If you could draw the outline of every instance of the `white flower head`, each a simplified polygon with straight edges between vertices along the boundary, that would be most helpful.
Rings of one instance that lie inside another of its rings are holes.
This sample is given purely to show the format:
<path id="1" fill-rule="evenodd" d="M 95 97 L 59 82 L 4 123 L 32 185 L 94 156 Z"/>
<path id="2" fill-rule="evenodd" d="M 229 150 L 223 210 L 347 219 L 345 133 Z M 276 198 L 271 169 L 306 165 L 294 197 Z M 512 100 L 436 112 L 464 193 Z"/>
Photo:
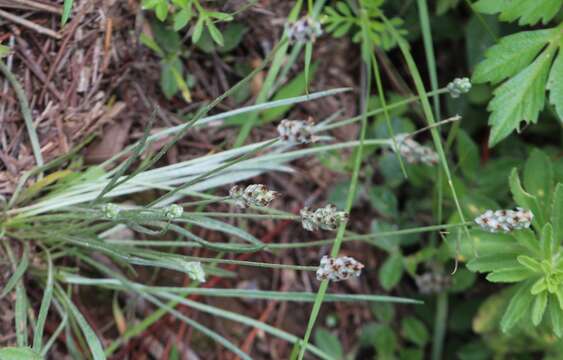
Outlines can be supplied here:
<path id="1" fill-rule="evenodd" d="M 333 257 L 323 256 L 320 262 L 319 268 L 317 269 L 316 276 L 317 280 L 321 281 L 327 279 L 333 281 L 339 281 L 346 280 L 354 276 L 359 277 L 364 266 L 364 265 L 353 258 L 345 256 L 341 257 Z"/>
<path id="2" fill-rule="evenodd" d="M 236 185 L 231 188 L 229 192 L 230 197 L 234 200 L 237 206 L 244 208 L 251 206 L 264 207 L 268 207 L 272 201 L 280 196 L 279 192 L 268 190 L 266 186 L 262 184 L 253 184 L 248 186 L 244 189 L 241 187 Z"/>
<path id="3" fill-rule="evenodd" d="M 291 120 L 285 119 L 281 121 L 277 128 L 278 134 L 281 140 L 289 143 L 296 144 L 305 144 L 314 142 L 318 139 L 313 135 L 313 123 L 311 117 L 307 121 L 297 120 Z"/>
<path id="4" fill-rule="evenodd" d="M 322 208 L 319 208 L 314 211 L 309 210 L 307 207 L 303 208 L 300 212 L 303 229 L 310 231 L 317 231 L 319 228 L 332 231 L 336 230 L 341 223 L 346 223 L 349 217 L 347 212 L 343 211 L 337 211 L 335 205 L 329 204 Z"/>
<path id="5" fill-rule="evenodd" d="M 184 211 L 184 209 L 180 206 L 176 204 L 171 204 L 171 205 L 165 208 L 164 211 L 164 215 L 167 219 L 172 220 L 181 217 Z"/>
<path id="6" fill-rule="evenodd" d="M 484 230 L 493 233 L 501 231 L 506 233 L 513 230 L 529 228 L 533 219 L 533 213 L 529 210 L 521 208 L 517 208 L 516 210 L 498 210 L 496 211 L 488 210 L 473 220 L 474 222 Z"/>
<path id="7" fill-rule="evenodd" d="M 183 269 L 188 275 L 191 279 L 202 283 L 206 281 L 205 276 L 205 272 L 200 262 L 193 261 L 189 262 L 181 261 L 182 267 Z"/>
<path id="8" fill-rule="evenodd" d="M 285 27 L 285 31 L 287 36 L 290 43 L 300 43 L 302 44 L 310 42 L 315 42 L 317 38 L 322 35 L 322 27 L 319 21 L 317 21 L 312 18 L 308 16 L 306 16 L 294 22 L 290 22 L 286 23 Z"/>
<path id="9" fill-rule="evenodd" d="M 104 217 L 108 219 L 115 220 L 117 219 L 121 209 L 118 205 L 111 203 L 107 203 L 102 206 L 101 210 Z"/>
<path id="10" fill-rule="evenodd" d="M 451 82 L 447 85 L 447 89 L 452 97 L 453 98 L 457 98 L 463 94 L 464 94 L 470 91 L 472 85 L 471 84 L 470 80 L 466 77 L 462 78 L 456 78 Z"/>

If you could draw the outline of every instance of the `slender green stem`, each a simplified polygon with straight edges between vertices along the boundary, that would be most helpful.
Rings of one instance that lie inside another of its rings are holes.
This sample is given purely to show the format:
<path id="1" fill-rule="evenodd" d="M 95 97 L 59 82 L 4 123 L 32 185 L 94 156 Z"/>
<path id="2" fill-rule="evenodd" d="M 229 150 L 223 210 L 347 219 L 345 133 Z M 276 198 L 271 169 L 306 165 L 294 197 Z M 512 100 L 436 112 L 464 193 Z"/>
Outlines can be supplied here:
<path id="1" fill-rule="evenodd" d="M 380 114 L 387 110 L 387 111 L 407 105 L 416 102 L 420 100 L 420 96 L 413 96 L 406 99 L 390 104 L 385 107 L 383 107 L 367 112 L 367 117 L 372 116 Z M 363 115 L 354 117 L 333 123 L 325 126 L 320 126 L 314 130 L 317 132 L 320 131 L 324 131 L 340 127 L 346 125 L 354 123 L 362 119 Z M 449 92 L 446 88 L 442 88 L 428 93 L 427 94 L 428 97 L 438 96 Z"/>
<path id="2" fill-rule="evenodd" d="M 264 214 L 242 213 L 216 212 L 185 212 L 183 216 L 189 219 L 190 215 L 194 216 L 198 216 L 226 218 L 238 218 L 263 219 L 286 220 L 300 220 L 300 216 L 288 214 L 287 215 L 281 214 Z"/>
<path id="3" fill-rule="evenodd" d="M 445 335 L 447 318 L 448 312 L 448 292 L 443 292 L 437 295 L 436 314 L 435 313 L 434 331 L 432 351 L 432 360 L 442 360 L 442 352 Z"/>
<path id="4" fill-rule="evenodd" d="M 360 235 L 356 234 L 345 235 L 342 240 L 343 242 L 356 241 L 364 241 L 377 246 L 377 242 L 373 240 L 395 236 L 399 236 L 443 230 L 461 227 L 471 225 L 471 222 L 463 223 L 441 225 L 437 225 L 377 233 Z M 111 244 L 131 246 L 154 247 L 201 247 L 200 243 L 189 241 L 173 241 L 151 240 L 107 240 L 106 242 Z M 292 243 L 268 244 L 264 247 L 264 250 L 284 250 L 322 246 L 328 245 L 334 243 L 335 239 L 323 239 L 325 240 L 305 241 L 297 241 Z"/>
<path id="5" fill-rule="evenodd" d="M 364 64 L 366 69 L 363 105 L 362 111 L 363 115 L 361 123 L 359 146 L 358 150 L 355 155 L 355 161 L 346 203 L 346 211 L 350 212 L 354 202 L 363 155 L 363 149 L 367 126 L 367 106 L 371 85 L 371 68 L 368 64 Z M 303 359 L 313 329 L 325 296 L 328 286 L 329 280 L 323 280 L 317 293 L 309 319 L 306 332 L 300 345 L 301 347 L 298 358 L 299 360 Z M 334 241 L 330 255 L 334 257 L 338 255 L 343 239 L 346 228 L 346 222 L 339 226 L 335 241 Z"/>
<path id="6" fill-rule="evenodd" d="M 390 137 L 391 137 L 394 150 L 399 148 L 396 140 L 394 131 L 391 123 L 391 119 L 389 114 L 385 97 L 378 64 L 374 51 L 371 54 L 371 63 L 373 67 L 373 71 L 375 75 L 375 79 L 381 105 L 383 109 L 386 122 L 387 129 Z M 399 162 L 402 173 L 405 178 L 408 178 L 407 172 L 402 158 L 399 151 L 396 151 L 396 156 Z M 435 99 L 439 97 L 436 95 Z"/>

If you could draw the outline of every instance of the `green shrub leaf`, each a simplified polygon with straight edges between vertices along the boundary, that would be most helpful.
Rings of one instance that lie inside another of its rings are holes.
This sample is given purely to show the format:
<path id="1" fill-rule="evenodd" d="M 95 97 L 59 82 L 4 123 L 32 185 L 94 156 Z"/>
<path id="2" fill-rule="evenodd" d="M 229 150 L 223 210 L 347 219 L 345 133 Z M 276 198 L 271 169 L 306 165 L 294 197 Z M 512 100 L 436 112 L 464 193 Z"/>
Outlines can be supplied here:
<path id="1" fill-rule="evenodd" d="M 399 253 L 394 253 L 388 257 L 379 271 L 379 280 L 382 286 L 385 290 L 389 290 L 393 288 L 397 285 L 401 278 L 403 273 L 403 256 Z"/>
<path id="2" fill-rule="evenodd" d="M 491 282 L 497 282 L 506 283 L 519 282 L 528 278 L 535 274 L 527 268 L 521 267 L 517 267 L 519 268 L 505 269 L 491 272 L 487 275 L 486 279 Z"/>
<path id="3" fill-rule="evenodd" d="M 534 216 L 533 223 L 537 229 L 541 229 L 545 223 L 545 219 L 543 217 L 543 213 L 539 205 L 536 197 L 530 194 L 524 190 L 522 186 L 519 178 L 518 173 L 516 168 L 514 168 L 511 173 L 509 177 L 509 186 L 516 204 L 523 208 L 531 210 Z"/>
<path id="4" fill-rule="evenodd" d="M 551 161 L 549 157 L 545 153 L 538 149 L 534 149 L 526 161 L 523 174 L 523 185 L 527 192 L 536 197 L 541 204 L 551 204 L 550 198 L 552 194 L 553 190 L 554 173 Z M 547 206 L 546 207 L 544 214 L 548 211 Z"/>
<path id="5" fill-rule="evenodd" d="M 524 315 L 528 313 L 528 308 L 534 299 L 529 290 L 529 286 L 521 285 L 510 301 L 508 307 L 503 316 L 500 324 L 501 328 L 504 333 L 508 332 Z"/>
<path id="6" fill-rule="evenodd" d="M 548 309 L 551 321 L 551 324 L 555 334 L 559 337 L 561 337 L 563 333 L 563 325 L 562 314 L 560 309 L 558 305 L 555 301 L 549 301 L 548 304 Z"/>
<path id="7" fill-rule="evenodd" d="M 557 249 L 561 246 L 561 242 L 563 239 L 563 183 L 559 183 L 556 187 L 554 194 L 552 210 L 551 215 L 551 222 L 553 226 L 554 248 Z"/>
<path id="8" fill-rule="evenodd" d="M 532 321 L 535 326 L 539 325 L 543 317 L 548 301 L 548 293 L 546 292 L 542 292 L 536 296 L 532 307 Z"/>
<path id="9" fill-rule="evenodd" d="M 414 317 L 410 316 L 403 319 L 401 323 L 401 331 L 405 338 L 410 341 L 421 347 L 422 347 L 428 342 L 429 338 L 429 334 L 426 327 L 423 322 Z"/>
<path id="10" fill-rule="evenodd" d="M 562 46 L 560 44 L 560 50 L 558 55 L 556 59 L 553 64 L 547 84 L 547 88 L 550 92 L 550 103 L 555 106 L 555 110 L 559 117 L 559 119 L 563 124 L 563 82 L 560 80 L 563 79 L 563 53 L 561 50 Z"/>
<path id="11" fill-rule="evenodd" d="M 336 359 L 343 359 L 343 351 L 342 346 L 337 336 L 325 329 L 318 329 L 315 333 L 315 344 L 322 350 L 326 353 L 332 355 Z"/>

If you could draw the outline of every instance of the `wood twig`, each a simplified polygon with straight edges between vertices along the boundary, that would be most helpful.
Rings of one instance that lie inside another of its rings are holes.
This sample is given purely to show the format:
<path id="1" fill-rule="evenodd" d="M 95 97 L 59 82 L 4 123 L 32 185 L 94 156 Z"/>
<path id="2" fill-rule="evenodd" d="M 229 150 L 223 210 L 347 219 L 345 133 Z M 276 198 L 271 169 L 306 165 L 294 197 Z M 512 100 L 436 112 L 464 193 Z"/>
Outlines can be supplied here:
<path id="1" fill-rule="evenodd" d="M 60 34 L 50 29 L 46 28 L 31 21 L 18 16 L 7 12 L 3 10 L 0 10 L 0 17 L 18 24 L 33 30 L 39 33 L 50 36 L 56 39 L 61 39 L 62 37 Z"/>

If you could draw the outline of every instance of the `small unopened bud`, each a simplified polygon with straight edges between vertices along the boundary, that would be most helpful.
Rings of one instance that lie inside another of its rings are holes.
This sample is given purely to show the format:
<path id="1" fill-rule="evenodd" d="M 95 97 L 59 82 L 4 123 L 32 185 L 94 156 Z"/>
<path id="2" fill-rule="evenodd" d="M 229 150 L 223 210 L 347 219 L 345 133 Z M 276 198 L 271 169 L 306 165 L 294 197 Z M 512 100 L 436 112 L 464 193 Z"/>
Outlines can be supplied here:
<path id="1" fill-rule="evenodd" d="M 306 16 L 294 22 L 290 22 L 286 23 L 285 28 L 286 33 L 290 43 L 302 43 L 315 42 L 317 37 L 322 36 L 322 28 L 320 22 L 319 22 L 308 16 Z"/>
<path id="2" fill-rule="evenodd" d="M 447 89 L 450 94 L 453 98 L 457 98 L 463 94 L 464 94 L 470 91 L 472 85 L 471 84 L 470 80 L 468 78 L 464 77 L 465 78 L 456 78 L 451 82 L 447 85 Z"/>
<path id="3" fill-rule="evenodd" d="M 425 294 L 434 294 L 442 292 L 448 288 L 451 284 L 451 278 L 445 274 L 434 272 L 428 272 L 421 275 L 417 275 L 415 278 L 415 281 L 420 293 Z"/>
<path id="4" fill-rule="evenodd" d="M 316 278 L 320 281 L 328 279 L 328 280 L 335 281 L 347 280 L 353 276 L 359 277 L 361 275 L 361 271 L 364 267 L 364 265 L 351 257 L 333 257 L 323 256 L 316 274 Z"/>
<path id="5" fill-rule="evenodd" d="M 103 216 L 108 219 L 115 220 L 116 220 L 121 210 L 119 206 L 115 204 L 111 203 L 107 203 L 109 204 L 104 204 L 101 209 Z"/>
<path id="6" fill-rule="evenodd" d="M 310 231 L 317 231 L 319 228 L 332 231 L 336 230 L 341 223 L 346 223 L 348 220 L 348 213 L 343 211 L 338 211 L 334 205 L 328 203 L 324 208 L 320 208 L 313 211 L 310 210 L 306 207 L 300 210 L 303 229 Z"/>
<path id="7" fill-rule="evenodd" d="M 168 219 L 172 220 L 181 217 L 184 211 L 184 209 L 180 206 L 176 204 L 171 204 L 171 205 L 165 208 L 164 211 L 164 216 Z"/>
<path id="8" fill-rule="evenodd" d="M 269 206 L 271 202 L 275 199 L 279 197 L 280 193 L 267 189 L 265 185 L 261 184 L 253 184 L 248 186 L 244 189 L 239 186 L 234 186 L 230 189 L 229 194 L 232 199 L 235 200 L 236 205 L 242 208 L 245 208 L 250 206 L 265 207 Z"/>
<path id="9" fill-rule="evenodd" d="M 422 145 L 411 138 L 406 134 L 399 134 L 395 137 L 399 154 L 404 158 L 407 163 L 414 164 L 418 164 L 423 163 L 432 166 L 438 163 L 439 158 L 436 152 L 430 148 Z M 393 146 L 393 150 L 397 151 Z"/>
<path id="10" fill-rule="evenodd" d="M 206 281 L 205 277 L 205 273 L 202 266 L 200 262 L 191 262 L 188 271 L 188 275 L 189 275 L 191 279 L 198 281 L 202 283 Z"/>
<path id="11" fill-rule="evenodd" d="M 298 144 L 304 144 L 314 142 L 316 141 L 316 137 L 313 134 L 313 124 L 311 118 L 307 121 L 297 120 L 289 120 L 285 119 L 280 122 L 277 128 L 278 133 L 281 140 L 291 143 Z"/>
<path id="12" fill-rule="evenodd" d="M 499 231 L 508 232 L 519 229 L 529 228 L 533 219 L 533 213 L 529 210 L 521 208 L 517 208 L 516 210 L 498 210 L 496 211 L 488 210 L 479 216 L 474 220 L 476 224 L 480 226 L 483 230 L 494 233 Z"/>

